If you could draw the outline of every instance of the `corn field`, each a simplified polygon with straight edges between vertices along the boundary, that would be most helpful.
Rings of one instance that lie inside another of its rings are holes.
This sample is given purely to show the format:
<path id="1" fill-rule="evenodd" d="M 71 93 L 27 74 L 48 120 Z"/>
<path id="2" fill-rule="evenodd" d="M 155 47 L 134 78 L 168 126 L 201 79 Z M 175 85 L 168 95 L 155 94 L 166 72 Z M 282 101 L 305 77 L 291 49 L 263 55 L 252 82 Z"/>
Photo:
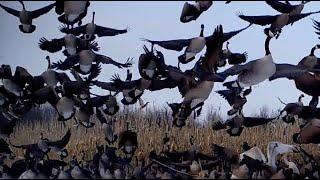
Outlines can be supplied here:
<path id="1" fill-rule="evenodd" d="M 251 146 L 256 145 L 265 153 L 268 142 L 273 141 L 279 141 L 283 143 L 293 144 L 292 138 L 292 134 L 299 131 L 297 123 L 290 125 L 284 123 L 279 120 L 266 125 L 250 128 L 245 128 L 240 137 L 230 137 L 224 130 L 214 131 L 211 128 L 212 121 L 216 120 L 220 118 L 219 112 L 211 112 L 206 116 L 207 121 L 201 124 L 197 123 L 197 119 L 189 118 L 186 126 L 181 129 L 180 128 L 172 127 L 171 112 L 167 109 L 160 110 L 155 108 L 141 110 L 133 105 L 120 110 L 115 116 L 111 117 L 114 122 L 114 130 L 117 134 L 126 129 L 127 122 L 130 123 L 129 128 L 137 132 L 138 136 L 139 147 L 136 152 L 139 156 L 146 157 L 151 150 L 155 150 L 159 152 L 165 148 L 162 143 L 166 131 L 170 139 L 168 147 L 172 150 L 187 150 L 191 148 L 189 141 L 190 136 L 193 136 L 194 141 L 194 145 L 200 152 L 209 153 L 211 144 L 215 143 L 222 146 L 232 148 L 240 153 L 242 149 L 243 142 L 248 142 Z M 60 122 L 56 120 L 57 116 L 54 111 L 49 108 L 43 107 L 39 110 L 31 111 L 15 128 L 14 132 L 11 136 L 11 142 L 18 145 L 23 144 L 33 143 L 39 140 L 41 131 L 45 137 L 53 140 L 61 138 L 69 128 L 71 128 L 72 135 L 69 143 L 67 147 L 69 154 L 69 158 L 74 155 L 79 157 L 83 155 L 81 152 L 85 152 L 84 159 L 91 159 L 94 154 L 96 149 L 96 145 L 106 144 L 101 128 L 100 123 L 93 115 L 91 121 L 97 124 L 92 128 L 86 131 L 84 127 L 76 127 L 73 119 L 68 121 L 65 126 Z M 316 145 L 303 145 L 302 147 L 314 155 L 319 156 L 319 147 Z M 257 116 L 268 116 L 268 110 L 264 107 Z M 13 149 L 18 156 L 23 156 L 22 150 L 17 149 Z M 113 146 L 117 146 L 116 142 Z"/>

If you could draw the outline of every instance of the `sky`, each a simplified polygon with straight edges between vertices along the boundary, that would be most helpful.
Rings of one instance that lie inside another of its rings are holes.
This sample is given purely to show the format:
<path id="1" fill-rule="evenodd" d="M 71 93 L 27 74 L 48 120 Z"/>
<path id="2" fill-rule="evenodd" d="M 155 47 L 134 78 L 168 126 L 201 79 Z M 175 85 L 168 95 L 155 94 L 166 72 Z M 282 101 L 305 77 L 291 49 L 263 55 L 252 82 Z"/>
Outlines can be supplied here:
<path id="1" fill-rule="evenodd" d="M 140 78 L 137 65 L 139 56 L 143 51 L 143 44 L 150 48 L 148 43 L 141 41 L 141 37 L 153 40 L 166 40 L 197 37 L 200 32 L 200 25 L 205 24 L 204 35 L 211 35 L 217 25 L 222 24 L 225 32 L 234 31 L 244 27 L 249 24 L 236 16 L 240 12 L 246 15 L 273 15 L 280 14 L 263 2 L 254 2 L 244 1 L 225 4 L 225 1 L 216 2 L 195 21 L 188 23 L 180 23 L 179 18 L 185 1 L 166 1 L 162 2 L 154 1 L 150 2 L 144 1 L 99 2 L 94 0 L 89 7 L 87 16 L 83 20 L 84 25 L 92 20 L 92 11 L 96 11 L 95 23 L 99 25 L 118 29 L 131 28 L 128 33 L 112 37 L 102 37 L 96 39 L 100 47 L 99 54 L 107 55 L 120 62 L 125 62 L 128 57 L 133 57 L 135 63 L 130 69 L 133 73 L 133 79 Z M 33 75 L 39 75 L 48 68 L 45 56 L 49 55 L 52 61 L 65 60 L 61 51 L 53 54 L 41 50 L 38 46 L 39 39 L 44 36 L 48 39 L 61 38 L 64 34 L 59 31 L 60 22 L 57 20 L 58 16 L 53 9 L 48 13 L 34 20 L 32 24 L 36 25 L 36 30 L 31 34 L 25 34 L 19 31 L 19 19 L 0 9 L 0 20 L 1 24 L 0 33 L 1 44 L 0 64 L 10 64 L 14 72 L 16 66 L 23 66 Z M 293 25 L 284 27 L 281 36 L 277 39 L 272 39 L 270 43 L 270 49 L 275 62 L 297 64 L 301 59 L 309 54 L 312 47 L 320 42 L 314 31 L 312 19 L 320 20 L 320 15 L 316 14 L 303 19 Z M 294 82 L 286 79 L 279 79 L 271 82 L 267 80 L 253 87 L 253 92 L 247 97 L 248 101 L 244 108 L 244 114 L 249 116 L 258 112 L 262 107 L 266 106 L 272 111 L 284 107 L 276 97 L 280 97 L 284 102 L 296 102 L 301 92 L 296 89 Z M 249 61 L 263 57 L 265 36 L 263 32 L 264 27 L 253 25 L 230 40 L 229 48 L 234 52 L 247 52 Z M 166 103 L 181 102 L 182 100 L 177 88 L 169 90 L 163 90 L 155 92 L 146 91 L 142 97 L 145 102 L 149 101 L 151 106 L 162 108 L 168 108 Z M 220 113 L 223 117 L 227 117 L 226 113 L 230 108 L 227 101 L 214 92 L 225 88 L 219 83 L 215 83 L 214 88 L 209 97 L 205 102 L 202 115 L 197 119 L 203 119 L 208 111 L 220 109 Z M 99 81 L 109 81 L 113 73 L 118 73 L 124 80 L 126 76 L 126 70 L 117 68 L 111 65 L 102 65 L 102 73 L 98 76 Z M 177 65 L 177 57 L 183 53 L 164 49 L 160 47 L 154 46 L 164 54 L 166 64 Z M 35 10 L 51 3 L 46 1 L 25 1 L 26 10 Z M 320 2 L 312 2 L 305 5 L 303 12 L 317 11 L 320 6 Z M 1 4 L 20 10 L 23 6 L 18 2 L 1 1 Z M 185 65 L 181 65 L 181 69 L 185 70 L 193 67 L 195 61 Z M 97 88 L 93 88 L 94 93 L 104 94 L 108 92 Z M 312 99 L 309 95 L 302 100 L 307 104 Z M 228 77 L 227 81 L 234 80 L 236 76 Z M 205 53 L 204 49 L 196 58 Z M 296 5 L 301 2 L 291 2 Z M 123 95 L 118 95 L 119 100 Z M 320 52 L 315 53 L 319 56 Z"/>

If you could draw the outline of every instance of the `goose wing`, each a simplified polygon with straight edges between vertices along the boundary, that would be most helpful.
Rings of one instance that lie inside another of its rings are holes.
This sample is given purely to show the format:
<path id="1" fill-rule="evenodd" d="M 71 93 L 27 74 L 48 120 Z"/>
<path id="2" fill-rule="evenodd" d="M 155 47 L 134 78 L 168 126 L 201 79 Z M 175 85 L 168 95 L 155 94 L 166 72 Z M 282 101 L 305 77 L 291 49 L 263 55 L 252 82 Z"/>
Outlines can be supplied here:
<path id="1" fill-rule="evenodd" d="M 101 55 L 97 54 L 96 58 L 96 62 L 106 64 L 112 64 L 119 68 L 127 68 L 131 66 L 132 66 L 133 62 L 132 61 L 133 58 L 130 59 L 129 57 L 125 63 L 119 63 L 115 61 L 111 58 L 107 56 L 103 55 Z"/>
<path id="2" fill-rule="evenodd" d="M 269 81 L 271 81 L 275 79 L 282 78 L 294 79 L 303 75 L 309 74 L 308 73 L 308 71 L 303 69 L 301 69 L 295 65 L 287 64 L 276 64 L 276 71 L 269 79 Z"/>
<path id="3" fill-rule="evenodd" d="M 271 24 L 276 21 L 276 20 L 278 16 L 279 15 L 269 15 L 255 16 L 251 16 L 239 15 L 238 17 L 245 21 L 249 22 L 251 24 L 255 24 L 263 26 L 270 24 Z"/>
<path id="4" fill-rule="evenodd" d="M 64 33 L 69 34 L 69 33 L 74 35 L 77 36 L 78 36 L 85 33 L 86 31 L 86 26 L 88 25 L 84 25 L 76 27 L 70 29 L 69 30 L 67 26 L 63 25 L 62 25 L 59 30 L 60 30 L 60 32 Z"/>
<path id="5" fill-rule="evenodd" d="M 59 97 L 58 96 L 54 91 L 51 86 L 46 86 L 42 88 L 38 90 L 37 90 L 31 94 L 31 99 L 32 97 L 33 102 L 37 102 L 41 104 L 46 103 L 44 102 L 48 102 L 53 106 L 55 106 L 58 101 L 59 101 Z"/>
<path id="6" fill-rule="evenodd" d="M 78 64 L 79 58 L 79 56 L 77 55 L 73 55 L 68 57 L 63 62 L 60 60 L 56 63 L 52 63 L 52 68 L 55 68 L 61 70 L 67 70 L 74 66 L 77 62 Z"/>
<path id="7" fill-rule="evenodd" d="M 239 64 L 235 65 L 224 71 L 220 73 L 217 73 L 223 77 L 231 76 L 242 73 L 243 72 L 250 70 L 254 64 L 255 64 L 256 60 L 252 60 L 254 61 L 251 61 L 245 64 Z"/>
<path id="8" fill-rule="evenodd" d="M 252 24 L 250 23 L 249 25 L 241 29 L 237 30 L 224 33 L 223 34 L 223 41 L 225 42 L 227 41 L 236 35 L 250 27 Z M 208 38 L 210 37 L 206 37 L 206 41 L 207 39 Z"/>
<path id="9" fill-rule="evenodd" d="M 195 20 L 201 15 L 203 11 L 197 9 L 194 5 L 190 4 L 187 2 L 185 2 L 185 3 L 182 10 L 180 17 L 180 22 L 185 23 L 189 22 L 193 20 Z"/>
<path id="10" fill-rule="evenodd" d="M 17 65 L 14 76 L 15 82 L 17 82 L 18 83 L 20 87 L 24 87 L 26 83 L 31 81 L 33 78 L 33 77 L 25 68 L 18 66 Z"/>
<path id="11" fill-rule="evenodd" d="M 92 84 L 106 90 L 113 91 L 119 91 L 117 87 L 116 87 L 114 82 L 105 82 L 97 81 L 93 81 Z"/>
<path id="12" fill-rule="evenodd" d="M 270 118 L 254 117 L 244 117 L 244 121 L 243 125 L 246 127 L 252 127 L 262 125 L 267 123 L 277 118 Z"/>
<path id="13" fill-rule="evenodd" d="M 169 50 L 180 51 L 185 47 L 187 47 L 191 42 L 193 38 L 189 39 L 179 39 L 175 40 L 159 41 L 152 41 L 154 40 L 143 39 L 143 41 L 146 41 L 152 44 L 153 45 L 155 44 L 161 47 Z"/>
<path id="14" fill-rule="evenodd" d="M 177 87 L 177 82 L 169 78 L 167 78 L 163 80 L 158 80 L 156 79 L 152 80 L 151 84 L 148 88 L 148 90 L 153 91 L 161 90 L 164 89 L 168 88 L 171 89 Z"/>
<path id="15" fill-rule="evenodd" d="M 51 147 L 55 147 L 61 149 L 66 147 L 66 146 L 69 142 L 71 135 L 71 130 L 70 127 L 64 136 L 63 136 L 61 140 L 55 141 L 48 141 L 48 146 Z"/>
<path id="16" fill-rule="evenodd" d="M 38 44 L 41 50 L 43 50 L 47 51 L 51 53 L 54 53 L 59 51 L 63 49 L 61 48 L 65 45 L 64 38 L 57 39 L 53 39 L 50 41 L 47 39 L 43 37 L 42 37 L 39 42 Z"/>
<path id="17" fill-rule="evenodd" d="M 107 124 L 107 120 L 106 119 L 102 113 L 100 109 L 97 108 L 96 111 L 96 116 L 100 122 L 101 124 L 105 124 L 103 123 Z"/>
<path id="18" fill-rule="evenodd" d="M 287 24 L 288 26 L 288 24 L 292 24 L 297 21 L 299 21 L 299 20 L 304 18 L 310 15 L 320 13 L 320 11 L 315 11 L 317 12 L 302 13 L 295 15 L 291 15 L 289 16 L 289 20 Z"/>
<path id="19" fill-rule="evenodd" d="M 45 14 L 49 12 L 52 8 L 54 8 L 56 3 L 53 3 L 49 5 L 44 7 L 30 12 L 31 13 L 32 19 L 34 19 L 40 17 L 40 16 Z"/>
<path id="20" fill-rule="evenodd" d="M 316 30 L 315 34 L 316 33 L 318 36 L 319 34 L 319 40 L 320 38 L 320 21 L 317 21 L 313 20 L 314 26 L 314 27 Z"/>
<path id="21" fill-rule="evenodd" d="M 14 9 L 7 7 L 1 4 L 0 5 L 1 9 L 2 8 L 8 13 L 17 17 L 20 17 L 20 11 L 18 11 Z"/>
<path id="22" fill-rule="evenodd" d="M 232 90 L 220 90 L 216 92 L 222 97 L 227 100 L 230 106 L 232 106 L 234 102 L 235 96 L 235 92 Z"/>
<path id="23" fill-rule="evenodd" d="M 98 37 L 107 36 L 113 36 L 126 33 L 129 31 L 126 29 L 116 29 L 100 26 L 96 25 L 95 34 L 97 34 Z"/>
<path id="24" fill-rule="evenodd" d="M 60 72 L 56 72 L 56 76 L 58 81 L 62 84 L 64 82 L 71 82 L 71 80 L 68 75 L 64 72 L 58 73 Z"/>
<path id="25" fill-rule="evenodd" d="M 278 1 L 276 0 L 266 0 L 266 3 L 274 9 L 278 11 L 278 12 L 285 13 L 290 13 L 296 6 L 290 4 L 286 4 Z"/>

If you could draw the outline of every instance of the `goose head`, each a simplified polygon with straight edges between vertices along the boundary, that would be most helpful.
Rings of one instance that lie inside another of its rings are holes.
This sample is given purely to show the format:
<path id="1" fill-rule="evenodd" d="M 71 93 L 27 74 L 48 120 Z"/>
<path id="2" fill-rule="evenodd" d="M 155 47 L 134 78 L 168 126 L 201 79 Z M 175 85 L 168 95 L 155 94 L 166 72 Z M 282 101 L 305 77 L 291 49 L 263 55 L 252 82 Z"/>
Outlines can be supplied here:
<path id="1" fill-rule="evenodd" d="M 316 51 L 314 50 L 320 49 L 320 44 L 315 45 L 313 48 L 312 48 L 309 56 L 315 56 L 314 52 Z"/>
<path id="2" fill-rule="evenodd" d="M 276 36 L 277 35 L 276 31 L 271 29 L 272 28 L 265 28 L 264 31 L 265 35 L 267 35 L 267 36 L 272 38 Z"/>

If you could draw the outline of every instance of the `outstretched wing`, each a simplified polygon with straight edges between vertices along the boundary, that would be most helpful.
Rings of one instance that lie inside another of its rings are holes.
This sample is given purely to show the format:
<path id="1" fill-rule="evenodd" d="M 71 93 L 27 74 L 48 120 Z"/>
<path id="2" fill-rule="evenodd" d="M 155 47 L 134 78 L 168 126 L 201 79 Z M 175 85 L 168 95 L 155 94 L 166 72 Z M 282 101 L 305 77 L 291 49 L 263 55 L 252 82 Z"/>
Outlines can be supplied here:
<path id="1" fill-rule="evenodd" d="M 220 96 L 227 100 L 230 106 L 232 106 L 234 102 L 235 94 L 233 90 L 218 90 L 220 91 L 216 91 Z"/>
<path id="2" fill-rule="evenodd" d="M 15 82 L 18 82 L 19 86 L 24 87 L 26 83 L 31 81 L 33 78 L 33 77 L 25 68 L 18 66 L 17 65 L 14 76 Z"/>
<path id="3" fill-rule="evenodd" d="M 1 4 L 0 5 L 1 9 L 2 8 L 8 13 L 17 17 L 20 17 L 20 11 L 18 11 L 14 9 L 7 7 Z"/>
<path id="4" fill-rule="evenodd" d="M 32 11 L 31 12 L 32 19 L 34 19 L 40 17 L 40 16 L 45 14 L 49 12 L 52 8 L 54 8 L 56 3 L 53 3 L 49 5 L 39 9 Z"/>
<path id="5" fill-rule="evenodd" d="M 276 71 L 269 79 L 269 81 L 280 78 L 284 78 L 293 79 L 309 73 L 307 70 L 301 69 L 298 66 L 289 64 L 276 64 Z"/>
<path id="6" fill-rule="evenodd" d="M 192 39 L 180 39 L 174 40 L 160 41 L 156 41 L 145 39 L 143 39 L 143 40 L 148 42 L 152 44 L 153 45 L 155 44 L 163 48 L 170 50 L 180 51 L 185 47 L 189 45 Z"/>
<path id="7" fill-rule="evenodd" d="M 290 5 L 292 4 L 287 4 L 280 2 L 276 0 L 266 0 L 266 3 L 274 9 L 278 11 L 278 12 L 285 13 L 289 13 L 297 6 Z"/>
<path id="8" fill-rule="evenodd" d="M 64 136 L 63 136 L 61 140 L 55 141 L 49 141 L 48 144 L 49 147 L 55 147 L 61 149 L 66 147 L 66 146 L 69 142 L 71 135 L 71 131 L 69 128 L 68 130 Z"/>
<path id="9" fill-rule="evenodd" d="M 67 34 L 69 33 L 74 35 L 77 36 L 81 35 L 81 34 L 85 33 L 86 29 L 86 25 L 79 26 L 74 28 L 68 29 L 69 28 L 65 25 L 63 25 L 60 27 L 60 31 Z"/>
<path id="10" fill-rule="evenodd" d="M 255 24 L 263 26 L 270 24 L 271 24 L 276 21 L 276 19 L 278 15 L 269 15 L 255 16 L 251 16 L 239 15 L 238 17 L 245 21 L 246 21 L 252 24 Z"/>
<path id="11" fill-rule="evenodd" d="M 95 33 L 96 33 L 98 37 L 107 36 L 113 36 L 126 33 L 129 31 L 126 29 L 119 29 L 121 30 L 105 27 L 96 25 L 96 28 Z"/>
<path id="12" fill-rule="evenodd" d="M 310 15 L 320 13 L 320 11 L 315 11 L 317 12 L 302 13 L 295 15 L 291 15 L 289 16 L 289 20 L 287 24 L 287 25 L 290 24 L 291 24 Z"/>
<path id="13" fill-rule="evenodd" d="M 224 33 L 223 34 L 223 41 L 225 42 L 232 38 L 234 36 L 245 30 L 251 26 L 253 24 L 249 24 L 249 25 L 241 29 L 237 30 Z M 210 37 L 206 37 L 206 41 L 207 39 L 207 38 L 211 37 L 209 36 Z"/>
<path id="14" fill-rule="evenodd" d="M 318 35 L 319 35 L 318 39 L 319 38 L 320 39 L 320 26 L 320 22 L 318 21 L 313 20 L 314 26 L 314 27 L 316 30 L 315 34 L 316 33 Z"/>
<path id="15" fill-rule="evenodd" d="M 65 45 L 64 38 L 57 39 L 53 39 L 50 41 L 47 39 L 43 37 L 40 40 L 40 42 L 38 44 L 41 50 L 43 50 L 47 51 L 51 53 L 54 53 L 59 51 L 63 49 L 61 48 Z"/>
<path id="16" fill-rule="evenodd" d="M 115 61 L 111 58 L 107 56 L 97 54 L 96 58 L 96 62 L 106 64 L 112 64 L 118 67 L 119 68 L 127 68 L 131 66 L 133 64 L 132 61 L 133 58 L 130 59 L 129 57 L 126 62 L 127 63 L 119 63 Z"/>
<path id="17" fill-rule="evenodd" d="M 78 64 L 79 58 L 79 56 L 77 55 L 72 55 L 74 56 L 70 56 L 63 61 L 63 63 L 60 59 L 57 63 L 52 63 L 52 68 L 56 68 L 60 70 L 65 70 L 69 69 L 75 65 L 77 62 Z"/>

